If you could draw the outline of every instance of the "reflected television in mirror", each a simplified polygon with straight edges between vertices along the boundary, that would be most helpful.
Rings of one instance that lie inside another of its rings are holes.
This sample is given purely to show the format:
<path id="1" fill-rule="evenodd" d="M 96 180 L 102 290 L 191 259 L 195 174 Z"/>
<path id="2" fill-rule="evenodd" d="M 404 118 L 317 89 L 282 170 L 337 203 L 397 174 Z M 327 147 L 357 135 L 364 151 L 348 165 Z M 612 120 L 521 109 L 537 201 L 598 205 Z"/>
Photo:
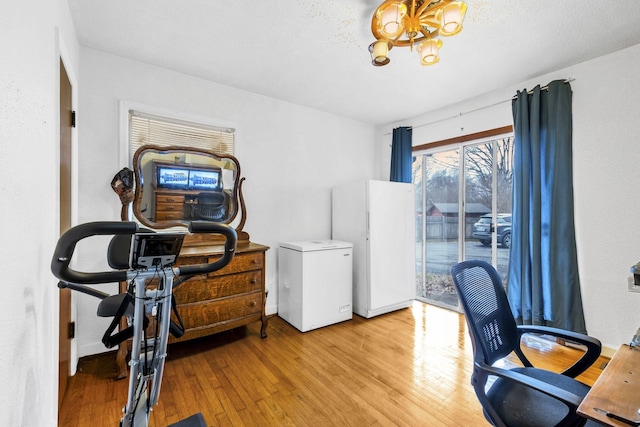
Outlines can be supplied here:
<path id="1" fill-rule="evenodd" d="M 190 189 L 198 190 L 221 191 L 221 173 L 219 169 L 195 169 L 189 171 L 189 176 L 188 181 Z"/>
<path id="2" fill-rule="evenodd" d="M 189 185 L 189 170 L 182 168 L 178 168 L 170 166 L 162 166 L 156 163 L 156 184 L 157 188 L 178 189 L 186 189 Z"/>

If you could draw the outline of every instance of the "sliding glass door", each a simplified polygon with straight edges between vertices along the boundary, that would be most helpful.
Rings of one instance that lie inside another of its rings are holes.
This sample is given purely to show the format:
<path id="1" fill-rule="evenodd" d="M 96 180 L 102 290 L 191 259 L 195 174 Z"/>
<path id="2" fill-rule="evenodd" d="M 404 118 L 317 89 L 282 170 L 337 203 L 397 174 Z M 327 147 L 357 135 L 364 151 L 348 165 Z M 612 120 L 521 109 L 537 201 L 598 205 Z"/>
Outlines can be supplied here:
<path id="1" fill-rule="evenodd" d="M 459 261 L 459 203 L 460 174 L 459 161 L 459 147 L 442 151 L 427 152 L 414 158 L 414 182 L 416 186 L 417 226 L 418 233 L 416 245 L 416 256 L 417 298 L 444 307 L 457 309 L 458 301 L 450 277 L 450 267 Z"/>
<path id="2" fill-rule="evenodd" d="M 459 311 L 458 301 L 450 274 L 450 268 L 459 261 L 467 259 L 483 259 L 493 264 L 504 278 L 507 272 L 510 241 L 510 223 L 512 186 L 511 182 L 512 170 L 513 138 L 507 135 L 501 138 L 457 144 L 418 153 L 414 158 L 413 169 L 413 180 L 416 192 L 416 256 L 417 298 L 430 303 Z"/>

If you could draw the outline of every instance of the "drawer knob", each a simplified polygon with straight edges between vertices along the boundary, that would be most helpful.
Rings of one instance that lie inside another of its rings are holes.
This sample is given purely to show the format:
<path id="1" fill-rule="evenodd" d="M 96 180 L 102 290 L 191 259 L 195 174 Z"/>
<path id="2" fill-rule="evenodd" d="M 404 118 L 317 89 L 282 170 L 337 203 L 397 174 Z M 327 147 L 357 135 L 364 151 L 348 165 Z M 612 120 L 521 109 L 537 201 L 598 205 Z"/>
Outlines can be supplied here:
<path id="1" fill-rule="evenodd" d="M 255 307 L 257 304 L 257 302 L 255 301 L 251 301 L 250 304 L 251 307 Z"/>

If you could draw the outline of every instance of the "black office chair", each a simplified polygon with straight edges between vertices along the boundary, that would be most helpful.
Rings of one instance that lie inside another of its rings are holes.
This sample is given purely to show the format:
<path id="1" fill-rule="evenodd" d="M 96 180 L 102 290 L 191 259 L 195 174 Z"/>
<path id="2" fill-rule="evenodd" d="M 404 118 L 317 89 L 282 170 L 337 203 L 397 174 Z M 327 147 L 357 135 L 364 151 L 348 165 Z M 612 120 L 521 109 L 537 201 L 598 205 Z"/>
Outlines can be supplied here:
<path id="1" fill-rule="evenodd" d="M 198 194 L 197 199 L 197 203 L 190 205 L 192 209 L 191 215 L 193 220 L 221 221 L 225 219 L 228 211 L 229 201 L 229 197 L 227 193 L 223 191 L 218 192 L 203 192 Z"/>
<path id="2" fill-rule="evenodd" d="M 511 311 L 501 277 L 491 265 L 483 261 L 473 260 L 456 264 L 451 270 L 456 290 L 464 311 L 473 346 L 474 366 L 471 382 L 488 421 L 497 426 L 583 426 L 587 420 L 576 413 L 577 408 L 591 387 L 573 379 L 594 363 L 600 355 L 601 347 L 600 341 L 582 334 L 550 327 L 517 325 Z M 523 353 L 520 344 L 524 333 L 531 333 L 549 335 L 586 346 L 586 351 L 574 364 L 561 373 L 535 368 Z M 492 366 L 498 361 L 513 352 L 516 354 L 524 366 L 510 369 Z M 590 420 L 587 425 L 596 425 Z"/>

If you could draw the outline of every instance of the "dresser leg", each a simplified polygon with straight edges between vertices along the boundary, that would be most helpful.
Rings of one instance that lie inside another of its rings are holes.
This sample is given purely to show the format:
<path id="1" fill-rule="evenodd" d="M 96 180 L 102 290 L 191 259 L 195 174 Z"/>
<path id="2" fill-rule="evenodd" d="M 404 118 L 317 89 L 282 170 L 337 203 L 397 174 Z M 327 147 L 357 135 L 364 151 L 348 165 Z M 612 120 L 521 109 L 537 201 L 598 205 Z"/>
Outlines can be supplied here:
<path id="1" fill-rule="evenodd" d="M 267 334 L 266 331 L 268 324 L 268 317 L 263 315 L 261 319 L 261 325 L 262 323 L 260 334 L 261 334 L 261 338 L 267 338 Z"/>
<path id="2" fill-rule="evenodd" d="M 266 307 L 266 303 L 269 292 L 268 288 L 264 293 L 262 308 L 261 323 L 262 324 L 260 334 L 261 334 L 261 338 L 267 338 L 267 334 L 266 331 L 268 323 L 268 318 L 265 313 Z M 264 286 L 263 284 L 263 288 L 264 290 Z"/>

